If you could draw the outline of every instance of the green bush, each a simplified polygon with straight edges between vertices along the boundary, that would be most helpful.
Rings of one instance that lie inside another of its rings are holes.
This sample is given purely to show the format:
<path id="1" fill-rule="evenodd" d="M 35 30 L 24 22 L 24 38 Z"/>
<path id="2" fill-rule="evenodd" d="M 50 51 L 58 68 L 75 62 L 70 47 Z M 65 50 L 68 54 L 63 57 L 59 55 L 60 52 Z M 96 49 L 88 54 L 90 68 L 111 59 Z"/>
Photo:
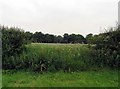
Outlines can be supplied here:
<path id="1" fill-rule="evenodd" d="M 114 30 L 112 29 L 111 28 L 108 32 L 100 34 L 97 39 L 98 39 L 98 40 L 95 47 L 96 51 L 94 52 L 97 53 L 96 58 L 97 56 L 96 61 L 98 62 L 95 62 L 99 64 L 98 65 L 102 67 L 107 66 L 114 68 L 116 68 L 120 67 L 120 28 L 118 28 Z"/>
<path id="2" fill-rule="evenodd" d="M 2 60 L 3 64 L 2 62 L 3 68 L 8 68 L 13 69 L 14 68 L 16 63 L 13 63 L 11 62 L 18 59 L 13 58 L 15 57 L 14 56 L 18 55 L 17 56 L 21 53 L 22 53 L 22 52 L 25 48 L 25 42 L 26 44 L 25 40 L 25 36 L 24 31 L 20 30 L 22 29 L 14 28 L 10 28 L 2 26 L 1 25 L 0 29 L 2 32 Z M 9 66 L 9 63 L 10 65 L 11 63 L 14 64 Z"/>

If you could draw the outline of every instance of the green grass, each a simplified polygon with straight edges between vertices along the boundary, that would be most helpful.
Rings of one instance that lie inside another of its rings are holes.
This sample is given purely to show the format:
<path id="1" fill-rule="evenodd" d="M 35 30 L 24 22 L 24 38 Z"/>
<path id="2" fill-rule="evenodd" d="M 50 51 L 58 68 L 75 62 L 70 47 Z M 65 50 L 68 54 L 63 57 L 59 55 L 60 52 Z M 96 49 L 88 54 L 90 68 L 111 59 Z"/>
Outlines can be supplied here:
<path id="1" fill-rule="evenodd" d="M 0 68 L 0 89 L 2 86 L 2 70 Z"/>
<path id="2" fill-rule="evenodd" d="M 11 73 L 7 72 L 3 72 L 3 87 L 117 87 L 118 85 L 118 71 L 114 70 L 103 69 L 105 70 L 95 71 L 87 71 L 79 72 L 65 73 L 61 71 L 62 72 L 54 72 L 56 73 L 49 72 L 41 74 L 39 73 L 21 71 L 13 72 L 15 73 L 9 72 Z"/>

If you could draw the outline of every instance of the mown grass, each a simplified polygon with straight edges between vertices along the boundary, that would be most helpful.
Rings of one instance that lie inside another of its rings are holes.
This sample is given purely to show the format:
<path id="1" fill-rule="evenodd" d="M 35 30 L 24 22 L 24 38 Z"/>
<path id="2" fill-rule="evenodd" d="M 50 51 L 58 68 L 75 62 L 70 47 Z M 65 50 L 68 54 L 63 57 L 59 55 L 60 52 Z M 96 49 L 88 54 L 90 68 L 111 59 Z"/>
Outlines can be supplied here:
<path id="1" fill-rule="evenodd" d="M 3 72 L 3 87 L 118 87 L 118 72 L 117 70 L 113 70 L 103 69 L 105 70 L 95 71 L 87 71 L 77 72 L 65 73 L 61 71 L 53 73 L 51 72 L 43 73 L 43 74 L 31 72 L 30 71 L 28 72 L 23 71 L 11 72 Z"/>

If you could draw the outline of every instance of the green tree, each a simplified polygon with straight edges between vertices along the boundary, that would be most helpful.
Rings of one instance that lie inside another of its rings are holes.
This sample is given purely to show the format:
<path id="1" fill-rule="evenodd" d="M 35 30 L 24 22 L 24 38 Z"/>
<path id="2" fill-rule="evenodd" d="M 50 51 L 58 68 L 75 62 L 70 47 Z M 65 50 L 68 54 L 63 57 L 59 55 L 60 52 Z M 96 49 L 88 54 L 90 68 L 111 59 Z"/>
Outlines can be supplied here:
<path id="1" fill-rule="evenodd" d="M 44 42 L 44 34 L 41 32 L 37 32 L 33 34 L 33 42 L 37 42 L 40 43 Z"/>
<path id="2" fill-rule="evenodd" d="M 87 35 L 86 38 L 88 44 L 92 44 L 93 34 L 91 33 Z"/>
<path id="3" fill-rule="evenodd" d="M 32 39 L 33 37 L 33 33 L 27 32 L 25 32 L 25 37 L 26 43 L 30 43 L 34 40 Z"/>
<path id="4" fill-rule="evenodd" d="M 69 36 L 66 32 L 63 36 L 63 41 L 64 43 L 68 43 Z"/>

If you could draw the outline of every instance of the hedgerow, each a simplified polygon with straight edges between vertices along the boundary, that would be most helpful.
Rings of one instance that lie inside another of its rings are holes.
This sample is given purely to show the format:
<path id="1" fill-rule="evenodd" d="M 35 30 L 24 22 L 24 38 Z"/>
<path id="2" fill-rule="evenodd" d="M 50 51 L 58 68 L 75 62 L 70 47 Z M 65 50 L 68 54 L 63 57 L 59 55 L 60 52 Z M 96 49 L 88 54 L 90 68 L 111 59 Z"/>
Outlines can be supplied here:
<path id="1" fill-rule="evenodd" d="M 25 48 L 25 43 L 26 43 L 25 39 L 25 35 L 23 30 L 16 28 L 10 28 L 2 26 L 1 25 L 0 29 L 2 32 L 2 60 L 3 64 L 2 62 L 3 66 L 4 69 L 5 66 L 4 65 L 10 64 L 12 60 L 11 59 L 11 58 L 15 60 L 17 59 L 14 59 L 14 56 L 19 55 L 21 52 L 22 54 L 22 52 Z M 12 64 L 10 67 L 11 68 L 13 68 Z"/>
<path id="2" fill-rule="evenodd" d="M 26 43 L 30 43 L 32 39 L 32 34 L 30 33 L 26 33 L 22 30 L 17 28 L 10 28 L 6 27 L 2 26 L 4 27 L 0 27 L 0 29 L 2 32 L 2 52 L 3 50 L 2 57 L 2 63 L 3 69 L 17 69 L 15 70 L 24 69 L 29 69 L 33 71 L 57 71 L 61 70 L 69 72 L 72 71 L 79 71 L 88 70 L 94 67 L 99 68 L 111 67 L 112 68 L 119 68 L 120 66 L 120 28 L 118 27 L 117 29 L 113 30 L 94 36 L 90 36 L 90 38 L 88 40 L 90 44 L 83 45 L 83 44 L 44 44 L 28 44 Z"/>
<path id="3" fill-rule="evenodd" d="M 112 28 L 106 32 L 101 34 L 99 34 L 99 36 L 97 38 L 95 49 L 96 56 L 95 54 L 96 63 L 100 66 L 103 67 L 108 66 L 112 68 L 116 68 L 120 67 L 120 29 L 119 27 L 115 29 Z"/>

